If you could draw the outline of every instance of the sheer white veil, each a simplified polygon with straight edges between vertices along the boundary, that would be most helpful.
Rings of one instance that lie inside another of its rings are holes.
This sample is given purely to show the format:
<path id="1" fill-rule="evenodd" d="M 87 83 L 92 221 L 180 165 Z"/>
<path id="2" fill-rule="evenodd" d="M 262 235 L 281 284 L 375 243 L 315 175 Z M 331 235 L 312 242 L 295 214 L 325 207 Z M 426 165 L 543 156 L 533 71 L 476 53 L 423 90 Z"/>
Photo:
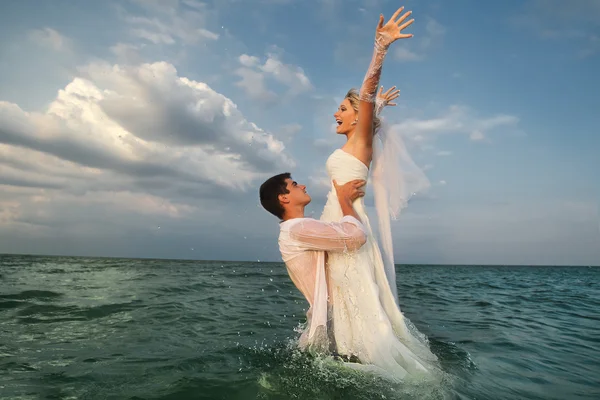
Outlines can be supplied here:
<path id="1" fill-rule="evenodd" d="M 380 243 L 386 275 L 396 302 L 398 303 L 394 257 L 391 230 L 391 220 L 399 218 L 402 209 L 406 207 L 410 198 L 416 194 L 430 187 L 430 182 L 424 173 L 414 162 L 409 154 L 399 131 L 381 120 L 381 125 L 373 140 L 373 154 L 371 180 L 374 193 L 375 205 L 378 217 Z"/>

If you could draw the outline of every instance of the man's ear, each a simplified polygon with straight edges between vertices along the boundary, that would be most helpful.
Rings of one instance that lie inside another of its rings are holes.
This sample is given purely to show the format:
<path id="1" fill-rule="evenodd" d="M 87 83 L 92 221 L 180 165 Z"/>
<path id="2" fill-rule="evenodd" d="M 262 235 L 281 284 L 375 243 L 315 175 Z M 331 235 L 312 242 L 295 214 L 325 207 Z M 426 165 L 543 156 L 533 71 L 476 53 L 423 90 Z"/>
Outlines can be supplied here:
<path id="1" fill-rule="evenodd" d="M 279 197 L 278 198 L 281 203 L 285 204 L 289 203 L 289 199 L 287 195 L 288 194 L 281 194 L 277 196 Z"/>

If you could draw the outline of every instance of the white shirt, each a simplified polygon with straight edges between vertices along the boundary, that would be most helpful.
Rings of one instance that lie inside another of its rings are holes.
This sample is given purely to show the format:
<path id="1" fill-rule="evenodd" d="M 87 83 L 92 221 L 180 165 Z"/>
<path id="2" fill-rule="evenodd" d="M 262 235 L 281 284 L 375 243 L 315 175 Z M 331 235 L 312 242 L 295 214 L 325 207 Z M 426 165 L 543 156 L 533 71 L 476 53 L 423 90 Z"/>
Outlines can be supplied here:
<path id="1" fill-rule="evenodd" d="M 353 216 L 344 216 L 339 223 L 322 221 L 311 218 L 295 218 L 280 223 L 279 247 L 290 278 L 307 300 L 310 306 L 307 316 L 309 326 L 300 341 L 301 347 L 309 344 L 317 327 L 321 326 L 326 327 L 327 319 L 327 285 L 325 271 L 325 252 L 335 252 L 352 251 L 359 248 L 366 242 L 367 234 L 363 224 Z"/>

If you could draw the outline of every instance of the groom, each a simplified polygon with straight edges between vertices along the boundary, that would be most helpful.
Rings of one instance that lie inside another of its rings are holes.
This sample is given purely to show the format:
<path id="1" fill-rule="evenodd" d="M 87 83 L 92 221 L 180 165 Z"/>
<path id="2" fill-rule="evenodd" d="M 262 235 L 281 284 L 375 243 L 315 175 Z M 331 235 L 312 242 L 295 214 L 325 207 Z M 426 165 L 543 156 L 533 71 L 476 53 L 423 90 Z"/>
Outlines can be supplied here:
<path id="1" fill-rule="evenodd" d="M 259 193 L 261 205 L 269 212 L 281 220 L 280 224 L 279 247 L 291 280 L 308 301 L 310 306 L 307 315 L 308 326 L 300 338 L 300 347 L 327 351 L 330 347 L 328 336 L 328 295 L 325 262 L 326 252 L 339 252 L 356 250 L 366 243 L 367 233 L 352 205 L 354 200 L 365 195 L 361 188 L 366 182 L 362 180 L 354 180 L 342 185 L 333 182 L 343 215 L 339 222 L 325 222 L 304 216 L 304 209 L 312 199 L 306 192 L 306 186 L 298 184 L 289 173 L 283 173 L 267 179 L 260 187 Z"/>

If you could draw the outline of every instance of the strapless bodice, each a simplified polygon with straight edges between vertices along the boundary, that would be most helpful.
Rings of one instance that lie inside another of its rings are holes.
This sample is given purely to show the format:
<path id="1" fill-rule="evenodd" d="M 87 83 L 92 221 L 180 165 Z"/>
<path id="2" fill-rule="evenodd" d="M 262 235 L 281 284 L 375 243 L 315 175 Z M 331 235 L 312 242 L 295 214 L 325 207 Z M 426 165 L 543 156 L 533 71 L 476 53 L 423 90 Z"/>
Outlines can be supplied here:
<path id="1" fill-rule="evenodd" d="M 336 180 L 339 185 L 345 184 L 347 182 L 356 179 L 362 179 L 367 180 L 369 170 L 366 165 L 354 156 L 341 149 L 336 149 L 326 161 L 326 168 L 331 181 Z"/>
<path id="2" fill-rule="evenodd" d="M 331 188 L 327 196 L 327 202 L 320 220 L 329 221 L 338 221 L 343 217 L 335 188 L 332 183 L 334 179 L 338 185 L 342 185 L 352 180 L 361 179 L 367 181 L 369 172 L 367 166 L 354 156 L 341 149 L 336 149 L 329 157 L 326 162 L 326 167 L 331 183 Z M 364 198 L 362 197 L 355 200 L 354 204 L 354 208 L 361 218 L 363 223 L 368 224 L 368 219 L 365 212 L 364 203 Z M 362 188 L 366 191 L 366 185 Z"/>

